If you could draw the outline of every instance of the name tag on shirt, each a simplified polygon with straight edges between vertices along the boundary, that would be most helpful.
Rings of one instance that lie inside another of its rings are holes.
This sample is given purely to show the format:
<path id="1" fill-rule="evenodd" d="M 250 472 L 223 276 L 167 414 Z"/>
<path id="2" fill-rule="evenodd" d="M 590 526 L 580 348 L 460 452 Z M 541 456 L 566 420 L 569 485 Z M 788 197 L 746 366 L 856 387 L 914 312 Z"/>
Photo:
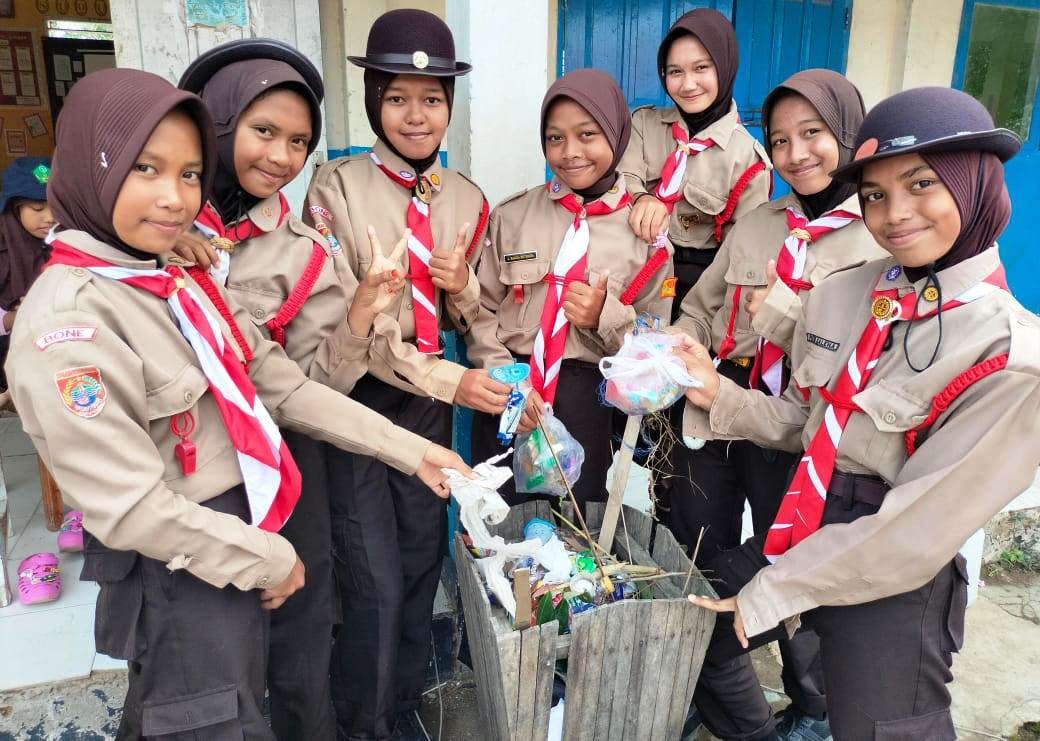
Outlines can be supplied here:
<path id="1" fill-rule="evenodd" d="M 523 252 L 504 255 L 505 262 L 510 263 L 522 261 L 532 260 L 537 258 L 537 252 L 533 251 L 528 252 Z"/>
<path id="2" fill-rule="evenodd" d="M 835 352 L 840 348 L 840 343 L 835 342 L 811 333 L 807 333 L 806 336 L 807 341 L 812 344 L 820 347 L 829 351 Z"/>

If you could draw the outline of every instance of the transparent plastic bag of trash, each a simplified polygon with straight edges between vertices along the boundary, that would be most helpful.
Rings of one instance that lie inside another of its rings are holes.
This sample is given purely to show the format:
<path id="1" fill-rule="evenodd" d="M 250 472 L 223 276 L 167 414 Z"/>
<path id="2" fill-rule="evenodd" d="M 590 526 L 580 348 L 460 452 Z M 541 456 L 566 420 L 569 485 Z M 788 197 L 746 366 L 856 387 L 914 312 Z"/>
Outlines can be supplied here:
<path id="1" fill-rule="evenodd" d="M 579 479 L 585 456 L 584 448 L 568 431 L 563 423 L 552 412 L 551 407 L 547 405 L 546 412 L 540 425 L 529 433 L 518 435 L 514 457 L 513 468 L 517 493 L 544 493 L 560 497 L 567 495 L 567 485 L 573 487 Z M 558 459 L 560 468 L 555 464 Z M 560 467 L 565 475 L 561 476 Z"/>
<path id="2" fill-rule="evenodd" d="M 604 381 L 602 397 L 605 401 L 628 415 L 646 415 L 668 408 L 683 395 L 686 389 L 701 387 L 703 383 L 688 373 L 685 362 L 672 351 L 680 342 L 679 336 L 656 331 L 645 331 L 635 334 L 627 334 L 617 355 L 601 358 L 599 365 Z"/>

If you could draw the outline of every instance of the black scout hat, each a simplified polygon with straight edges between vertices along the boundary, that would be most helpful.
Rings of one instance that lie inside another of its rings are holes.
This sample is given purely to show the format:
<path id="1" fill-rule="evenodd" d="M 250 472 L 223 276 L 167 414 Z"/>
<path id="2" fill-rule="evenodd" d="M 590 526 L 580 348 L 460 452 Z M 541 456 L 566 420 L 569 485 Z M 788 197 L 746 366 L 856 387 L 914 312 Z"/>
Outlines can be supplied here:
<path id="1" fill-rule="evenodd" d="M 238 62 L 257 59 L 283 61 L 297 71 L 316 97 L 319 105 L 324 96 L 324 88 L 321 75 L 312 62 L 298 50 L 285 42 L 268 38 L 245 38 L 224 43 L 207 51 L 192 62 L 181 76 L 177 87 L 199 94 L 214 74 L 226 66 Z"/>
<path id="2" fill-rule="evenodd" d="M 360 67 L 395 74 L 418 74 L 439 77 L 451 77 L 465 75 L 473 68 L 470 64 L 456 61 L 453 36 L 447 25 L 434 14 L 419 9 L 400 9 L 384 13 L 374 23 L 369 33 L 365 57 L 347 56 L 350 62 Z"/>
<path id="3" fill-rule="evenodd" d="M 934 152 L 979 151 L 992 153 L 1003 162 L 1015 155 L 1022 145 L 1019 137 L 1008 129 L 995 127 L 992 117 L 982 104 L 966 93 L 946 87 L 921 87 L 897 93 L 877 104 L 865 117 L 857 135 L 853 161 L 833 171 L 831 177 L 848 182 L 857 182 L 864 165 L 879 159 L 915 152 Z"/>

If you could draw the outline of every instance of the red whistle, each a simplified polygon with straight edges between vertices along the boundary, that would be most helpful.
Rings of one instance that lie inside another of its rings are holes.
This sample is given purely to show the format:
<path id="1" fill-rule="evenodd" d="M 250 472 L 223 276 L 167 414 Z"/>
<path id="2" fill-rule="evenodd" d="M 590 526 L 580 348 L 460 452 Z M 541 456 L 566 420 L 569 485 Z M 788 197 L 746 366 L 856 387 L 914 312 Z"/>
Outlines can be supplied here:
<path id="1" fill-rule="evenodd" d="M 190 476 L 196 472 L 197 460 L 197 452 L 195 443 L 188 439 L 184 439 L 175 446 L 175 454 L 179 462 L 184 476 Z"/>

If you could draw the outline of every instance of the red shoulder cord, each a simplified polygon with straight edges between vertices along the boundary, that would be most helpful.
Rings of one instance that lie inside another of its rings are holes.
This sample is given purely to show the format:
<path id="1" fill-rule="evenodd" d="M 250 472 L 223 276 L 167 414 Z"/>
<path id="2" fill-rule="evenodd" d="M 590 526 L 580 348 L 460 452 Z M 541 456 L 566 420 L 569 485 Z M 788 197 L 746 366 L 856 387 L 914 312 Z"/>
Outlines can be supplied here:
<path id="1" fill-rule="evenodd" d="M 219 290 L 206 271 L 195 264 L 184 269 L 199 286 L 227 324 L 243 356 L 243 364 L 247 372 L 254 357 L 253 353 L 241 332 Z"/>
<path id="2" fill-rule="evenodd" d="M 650 257 L 647 262 L 621 294 L 620 301 L 623 305 L 632 305 L 651 278 L 666 262 L 668 258 L 667 248 L 659 247 Z"/>
<path id="3" fill-rule="evenodd" d="M 312 253 L 305 269 L 287 299 L 279 309 L 275 316 L 266 323 L 272 339 L 280 345 L 285 347 L 285 327 L 293 320 L 309 297 L 326 259 L 325 249 L 315 241 L 312 247 Z"/>
<path id="4" fill-rule="evenodd" d="M 489 212 L 490 210 L 488 201 L 485 198 L 482 202 L 481 210 L 479 215 L 477 224 L 474 230 L 472 241 L 466 251 L 465 256 L 468 260 L 483 236 L 484 231 L 489 219 Z"/>
<path id="5" fill-rule="evenodd" d="M 759 160 L 746 169 L 738 179 L 729 195 L 724 209 L 714 217 L 715 225 L 714 235 L 717 242 L 721 243 L 723 226 L 732 218 L 740 198 L 754 176 L 766 168 L 765 162 Z"/>
<path id="6" fill-rule="evenodd" d="M 935 422 L 941 413 L 945 411 L 955 399 L 974 383 L 1006 367 L 1008 362 L 1009 354 L 1005 353 L 980 362 L 973 366 L 956 377 L 938 394 L 933 398 L 930 412 L 926 419 L 916 427 L 905 432 L 904 440 L 908 456 L 912 456 L 916 450 L 918 433 Z"/>

